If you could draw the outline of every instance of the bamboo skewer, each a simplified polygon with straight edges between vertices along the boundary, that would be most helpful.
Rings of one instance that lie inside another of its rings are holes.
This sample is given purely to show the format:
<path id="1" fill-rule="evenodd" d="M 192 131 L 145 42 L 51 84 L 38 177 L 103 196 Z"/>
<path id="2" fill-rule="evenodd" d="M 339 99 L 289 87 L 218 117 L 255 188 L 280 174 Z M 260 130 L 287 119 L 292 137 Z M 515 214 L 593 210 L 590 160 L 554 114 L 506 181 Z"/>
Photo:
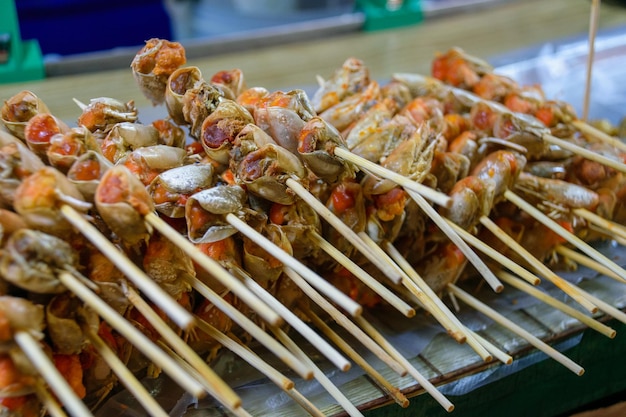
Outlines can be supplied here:
<path id="1" fill-rule="evenodd" d="M 449 315 L 445 309 L 440 309 L 434 300 L 432 295 L 427 295 L 424 290 L 415 283 L 410 275 L 418 276 L 417 272 L 411 267 L 401 255 L 393 257 L 386 252 L 378 245 L 366 234 L 366 233 L 362 232 L 358 235 L 383 259 L 386 259 L 389 264 L 394 265 L 398 270 L 403 279 L 401 283 L 417 301 L 419 305 L 431 314 L 458 343 L 466 343 L 466 336 L 453 319 Z M 389 243 L 383 242 L 383 246 Z M 407 269 L 412 272 L 407 272 Z"/>
<path id="2" fill-rule="evenodd" d="M 180 327 L 184 329 L 190 328 L 193 324 L 193 320 L 190 313 L 181 306 L 154 281 L 132 262 L 116 247 L 89 222 L 78 212 L 70 206 L 65 204 L 59 209 L 65 218 L 93 244 L 132 282 L 157 305 Z"/>
<path id="3" fill-rule="evenodd" d="M 619 276 L 626 280 L 626 271 L 610 260 L 581 239 L 571 233 L 551 219 L 539 210 L 528 203 L 512 192 L 508 190 L 504 193 L 505 198 L 520 208 L 573 245 L 597 261 L 603 264 Z"/>
<path id="4" fill-rule="evenodd" d="M 512 357 L 484 338 L 477 333 L 473 331 L 468 329 L 468 332 L 482 345 L 497 359 L 506 365 L 510 365 L 513 361 Z"/>
<path id="5" fill-rule="evenodd" d="M 161 368 L 178 384 L 188 392 L 198 398 L 204 397 L 206 392 L 199 382 L 192 378 L 186 373 L 168 356 L 151 342 L 150 339 L 133 326 L 122 316 L 97 296 L 76 278 L 67 272 L 60 272 L 59 277 L 60 282 L 71 291 L 108 323 L 155 364 Z"/>
<path id="6" fill-rule="evenodd" d="M 568 285 L 567 281 L 558 276 L 540 261 L 529 253 L 511 237 L 499 228 L 490 219 L 486 218 L 480 221 L 488 225 L 489 231 L 493 227 L 497 234 L 496 236 L 500 238 L 512 248 L 522 255 L 535 269 L 539 271 L 551 282 L 571 297 L 586 309 L 592 313 L 597 312 L 597 307 L 582 295 L 580 291 L 574 286 Z M 492 258 L 497 262 L 514 272 L 518 274 L 526 274 L 528 271 L 484 243 L 474 236 L 454 225 L 455 229 L 476 247 L 484 253 Z"/>
<path id="7" fill-rule="evenodd" d="M 293 191 L 309 205 L 319 216 L 323 218 L 343 236 L 362 254 L 386 276 L 394 283 L 398 283 L 402 280 L 395 270 L 385 263 L 380 261 L 363 242 L 359 238 L 353 230 L 349 227 L 323 204 L 306 190 L 303 186 L 293 179 L 287 179 L 286 183 L 292 191 Z"/>
<path id="8" fill-rule="evenodd" d="M 401 365 L 384 350 L 371 338 L 365 333 L 334 306 L 321 296 L 321 295 L 293 270 L 286 268 L 285 273 L 301 288 L 304 293 L 325 311 L 327 312 L 334 321 L 345 329 L 351 334 L 388 366 L 400 375 L 406 375 L 406 370 Z"/>
<path id="9" fill-rule="evenodd" d="M 279 358 L 305 380 L 312 378 L 312 371 L 300 361 L 283 346 L 274 339 L 251 320 L 233 306 L 223 300 L 218 294 L 205 284 L 198 280 L 190 280 L 189 282 L 196 291 L 197 291 L 210 302 L 215 305 L 220 306 L 220 310 L 241 327 L 245 331 L 258 341 L 271 352 Z"/>
<path id="10" fill-rule="evenodd" d="M 575 262 L 579 264 L 587 267 L 599 273 L 609 277 L 615 280 L 624 283 L 623 279 L 612 271 L 600 263 L 586 256 L 567 247 L 562 245 L 555 246 L 555 251 L 565 257 L 570 259 Z"/>
<path id="11" fill-rule="evenodd" d="M 235 270 L 238 276 L 243 280 L 244 284 L 254 292 L 257 296 L 277 310 L 289 325 L 303 336 L 339 369 L 345 372 L 350 369 L 351 365 L 349 361 L 332 347 L 327 341 L 322 338 L 308 326 L 297 316 L 284 305 L 277 300 L 254 280 L 249 274 L 237 267 Z"/>
<path id="12" fill-rule="evenodd" d="M 357 155 L 345 149 L 339 147 L 335 147 L 332 152 L 337 156 L 344 159 L 365 170 L 370 172 L 376 176 L 384 178 L 394 182 L 400 186 L 417 194 L 442 207 L 450 207 L 451 201 L 449 196 L 408 178 L 404 176 Z"/>
<path id="13" fill-rule="evenodd" d="M 258 358 L 257 369 L 264 373 L 268 378 L 273 379 L 275 384 L 281 383 L 284 388 L 284 392 L 288 395 L 299 405 L 313 417 L 324 417 L 325 415 L 315 405 L 296 389 L 294 383 L 264 361 L 249 348 L 245 343 L 241 341 L 235 336 L 231 334 L 230 337 L 223 335 L 227 341 L 232 341 L 250 356 Z"/>
<path id="14" fill-rule="evenodd" d="M 497 273 L 500 278 L 507 283 L 547 304 L 572 317 L 591 328 L 610 338 L 614 338 L 616 334 L 615 330 L 599 322 L 553 297 L 522 281 L 515 277 L 515 276 L 504 271 L 501 271 Z"/>
<path id="15" fill-rule="evenodd" d="M 540 279 L 520 265 L 488 245 L 472 234 L 461 228 L 450 220 L 446 219 L 448 223 L 462 238 L 481 252 L 526 280 L 532 285 L 536 285 L 540 283 Z M 481 217 L 481 221 L 492 221 L 488 217 L 484 216 L 484 220 Z"/>
<path id="16" fill-rule="evenodd" d="M 153 213 L 150 213 L 145 216 L 145 221 L 157 230 L 182 250 L 200 266 L 215 278 L 223 285 L 228 288 L 258 314 L 267 322 L 273 325 L 277 325 L 281 324 L 282 320 L 271 308 L 261 301 L 248 290 L 240 281 L 233 277 L 217 262 L 200 251 L 195 245 Z"/>
<path id="17" fill-rule="evenodd" d="M 376 370 L 344 340 L 325 323 L 319 316 L 309 309 L 303 312 L 314 324 L 320 330 L 332 341 L 340 347 L 355 363 L 362 368 L 371 379 L 388 395 L 398 404 L 405 409 L 409 405 L 409 401 L 401 391 L 390 383 Z"/>
<path id="18" fill-rule="evenodd" d="M 229 337 L 201 318 L 196 316 L 198 329 L 205 333 L 222 345 L 240 357 L 253 367 L 266 376 L 275 384 L 284 390 L 288 391 L 294 387 L 294 382 L 275 369 L 244 345 Z"/>
<path id="19" fill-rule="evenodd" d="M 592 71 L 595 54 L 595 39 L 597 31 L 600 0 L 592 0 L 590 15 L 589 36 L 588 43 L 589 51 L 587 56 L 586 77 L 583 107 L 582 118 L 584 121 L 588 120 L 590 100 L 591 93 Z"/>
<path id="20" fill-rule="evenodd" d="M 180 337 L 133 289 L 127 286 L 123 286 L 123 290 L 127 298 L 150 324 L 155 328 L 161 337 L 172 349 L 192 366 L 197 372 L 210 389 L 209 393 L 213 396 L 220 399 L 221 404 L 227 405 L 231 408 L 238 408 L 241 404 L 241 400 L 231 387 L 222 380 L 194 350 L 180 338 Z"/>
<path id="21" fill-rule="evenodd" d="M 449 227 L 445 219 L 438 213 L 419 195 L 407 189 L 407 192 L 424 212 L 425 211 L 433 221 L 448 238 L 461 250 L 464 255 L 496 293 L 502 291 L 503 287 L 501 282 L 497 279 L 493 273 L 482 260 L 452 228 Z"/>
<path id="22" fill-rule="evenodd" d="M 42 381 L 38 379 L 35 383 L 35 392 L 38 398 L 42 403 L 45 408 L 45 412 L 52 417 L 68 417 L 58 402 L 45 387 Z"/>
<path id="23" fill-rule="evenodd" d="M 271 255 L 277 259 L 283 264 L 285 268 L 289 268 L 295 271 L 311 285 L 345 310 L 352 316 L 357 316 L 361 314 L 362 310 L 361 306 L 334 286 L 293 257 L 243 221 L 231 213 L 226 216 L 226 221 L 232 226 L 240 232 L 256 243 Z"/>
<path id="24" fill-rule="evenodd" d="M 139 381 L 120 359 L 114 351 L 94 332 L 84 326 L 83 331 L 92 345 L 124 385 L 134 397 L 149 414 L 154 417 L 167 417 L 169 415 Z"/>
<path id="25" fill-rule="evenodd" d="M 273 327 L 272 330 L 276 337 L 298 357 L 310 367 L 313 369 L 314 377 L 320 384 L 338 403 L 351 417 L 363 417 L 363 415 L 332 382 L 324 373 L 286 333 L 280 328 Z"/>
<path id="26" fill-rule="evenodd" d="M 358 324 L 386 350 L 391 355 L 406 368 L 408 373 L 420 384 L 422 388 L 432 396 L 446 411 L 451 412 L 454 410 L 454 405 L 426 378 L 399 352 L 387 341 L 386 341 L 374 327 L 362 317 L 356 318 Z"/>
<path id="27" fill-rule="evenodd" d="M 553 144 L 570 151 L 587 159 L 591 160 L 612 168 L 623 173 L 626 173 L 626 164 L 610 158 L 569 142 L 546 133 L 541 138 L 548 143 Z"/>
<path id="28" fill-rule="evenodd" d="M 626 151 L 626 143 L 617 138 L 613 137 L 598 129 L 580 120 L 572 121 L 573 126 L 579 130 L 585 135 L 593 138 L 603 143 L 607 144 L 623 151 Z"/>
<path id="29" fill-rule="evenodd" d="M 453 284 L 449 284 L 448 288 L 456 297 L 460 299 L 468 305 L 524 339 L 532 345 L 552 358 L 579 376 L 583 375 L 584 369 L 569 358 L 515 323 L 481 302 Z"/>
<path id="30" fill-rule="evenodd" d="M 385 242 L 385 249 L 400 266 L 414 283 L 424 292 L 434 305 L 434 308 L 438 310 L 450 321 L 452 328 L 463 336 L 465 342 L 486 362 L 491 361 L 492 359 L 491 351 L 485 346 L 475 337 L 475 333 L 471 332 L 448 308 L 445 304 L 435 293 L 409 263 L 401 255 L 397 249 L 389 242 Z"/>
<path id="31" fill-rule="evenodd" d="M 164 342 L 158 341 L 159 345 L 169 356 L 176 363 L 191 376 L 200 381 L 205 388 L 209 390 L 209 388 L 195 368 L 194 368 L 187 362 L 182 358 Z M 236 408 L 232 408 L 225 402 L 224 407 L 237 417 L 252 417 L 244 408 L 240 406 Z"/>
<path id="32" fill-rule="evenodd" d="M 76 394 L 65 379 L 50 360 L 37 340 L 32 335 L 25 331 L 16 331 L 13 336 L 16 343 L 35 368 L 60 400 L 69 414 L 75 417 L 85 417 L 93 415 L 83 402 Z"/>
<path id="33" fill-rule="evenodd" d="M 410 306 L 377 280 L 370 275 L 359 266 L 331 244 L 316 232 L 312 232 L 308 235 L 318 247 L 319 247 L 336 261 L 350 272 L 362 282 L 388 303 L 394 307 L 405 316 L 411 319 L 415 314 L 415 309 Z"/>
<path id="34" fill-rule="evenodd" d="M 607 220 L 596 214 L 586 209 L 581 208 L 577 208 L 572 210 L 573 213 L 583 218 L 593 224 L 605 230 L 607 235 L 612 236 L 617 236 L 623 239 L 626 239 L 626 227 L 620 224 Z"/>

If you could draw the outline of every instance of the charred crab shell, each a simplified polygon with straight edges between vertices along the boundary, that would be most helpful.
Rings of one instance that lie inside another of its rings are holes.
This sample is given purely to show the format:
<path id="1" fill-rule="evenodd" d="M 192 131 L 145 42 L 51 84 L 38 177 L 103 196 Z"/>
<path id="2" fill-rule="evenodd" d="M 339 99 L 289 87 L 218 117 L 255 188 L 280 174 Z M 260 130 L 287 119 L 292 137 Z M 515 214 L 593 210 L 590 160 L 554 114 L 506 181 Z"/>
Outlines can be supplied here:
<path id="1" fill-rule="evenodd" d="M 186 214 L 188 214 L 193 204 L 197 203 L 205 210 L 215 215 L 224 216 L 231 213 L 236 214 L 242 212 L 246 194 L 242 187 L 236 186 L 217 186 L 212 188 L 200 191 L 189 198 L 186 205 Z M 195 243 L 206 243 L 215 242 L 226 238 L 236 233 L 236 229 L 224 221 L 209 226 L 203 236 L 199 237 L 189 235 L 190 240 Z"/>
<path id="2" fill-rule="evenodd" d="M 170 169 L 157 176 L 148 187 L 148 191 L 151 196 L 157 186 L 163 186 L 169 193 L 188 195 L 196 192 L 200 189 L 206 189 L 212 185 L 213 179 L 213 166 L 206 164 L 196 164 L 192 165 L 186 165 Z M 175 203 L 166 202 L 168 203 L 155 204 L 156 210 L 165 215 L 177 218 L 184 217 L 185 213 L 185 208 Z"/>

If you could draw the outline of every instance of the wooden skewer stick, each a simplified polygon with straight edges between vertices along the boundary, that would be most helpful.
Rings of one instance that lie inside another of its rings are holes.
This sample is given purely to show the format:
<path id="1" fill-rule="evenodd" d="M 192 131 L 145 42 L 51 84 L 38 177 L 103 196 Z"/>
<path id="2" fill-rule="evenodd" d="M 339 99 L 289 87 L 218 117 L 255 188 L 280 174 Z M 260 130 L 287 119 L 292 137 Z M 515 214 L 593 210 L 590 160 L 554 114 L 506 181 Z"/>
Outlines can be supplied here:
<path id="1" fill-rule="evenodd" d="M 166 223 L 154 213 L 150 213 L 145 216 L 145 221 L 153 227 L 187 254 L 193 261 L 219 281 L 224 286 L 229 289 L 251 308 L 268 323 L 279 326 L 282 322 L 282 318 L 268 306 L 251 293 L 239 280 L 229 274 L 219 263 L 203 253 L 190 241 Z"/>
<path id="2" fill-rule="evenodd" d="M 92 345 L 116 375 L 118 376 L 119 380 L 141 405 L 147 411 L 150 416 L 159 417 L 168 417 L 169 415 L 133 374 L 120 359 L 117 355 L 96 333 L 84 326 L 83 331 Z"/>
<path id="3" fill-rule="evenodd" d="M 210 389 L 209 392 L 214 397 L 219 399 L 222 404 L 227 405 L 231 408 L 236 408 L 241 406 L 241 399 L 228 384 L 221 379 L 195 351 L 186 343 L 179 336 L 133 289 L 123 284 L 122 288 L 127 298 L 142 315 L 155 329 L 166 343 L 179 355 L 185 360 L 194 368 Z"/>
<path id="4" fill-rule="evenodd" d="M 279 387 L 284 390 L 291 390 L 294 386 L 294 382 L 272 367 L 266 362 L 243 344 L 226 335 L 204 320 L 196 316 L 198 323 L 198 328 L 209 336 L 214 339 L 220 344 L 230 350 L 267 377 Z"/>
<path id="5" fill-rule="evenodd" d="M 363 169 L 372 173 L 377 176 L 390 180 L 402 187 L 420 195 L 432 202 L 440 206 L 449 208 L 452 202 L 451 198 L 447 195 L 408 178 L 404 176 L 368 160 L 353 153 L 346 149 L 335 147 L 332 152 L 337 156 L 346 160 Z"/>
<path id="6" fill-rule="evenodd" d="M 448 224 L 444 218 L 418 194 L 408 189 L 407 192 L 424 212 L 425 211 L 427 214 L 440 229 L 458 248 L 475 268 L 496 293 L 501 292 L 503 288 L 502 283 L 497 279 L 493 273 L 482 260 L 468 245 Z"/>
<path id="7" fill-rule="evenodd" d="M 388 262 L 398 268 L 399 272 L 402 277 L 402 286 L 407 289 L 410 295 L 414 297 L 418 304 L 432 315 L 457 342 L 462 343 L 466 342 L 466 336 L 456 324 L 456 322 L 445 313 L 445 310 L 441 310 L 431 296 L 426 294 L 424 290 L 417 285 L 412 278 L 411 274 L 418 275 L 417 273 L 399 253 L 394 253 L 394 255 L 388 255 L 388 251 L 386 247 L 385 250 L 374 242 L 366 233 L 362 232 L 358 234 L 377 254 L 381 258 L 389 259 Z M 386 242 L 382 242 L 383 247 L 389 244 Z M 407 272 L 409 268 L 411 272 Z"/>
<path id="8" fill-rule="evenodd" d="M 345 329 L 358 340 L 382 361 L 397 373 L 402 376 L 406 375 L 406 370 L 371 338 L 365 333 L 334 306 L 324 298 L 311 286 L 301 277 L 294 271 L 289 268 L 285 268 L 285 274 L 294 281 L 303 292 L 318 305 L 331 316 L 334 321 Z"/>
<path id="9" fill-rule="evenodd" d="M 540 279 L 535 275 L 504 255 L 488 245 L 475 236 L 460 227 L 451 221 L 446 219 L 449 225 L 466 241 L 480 251 L 498 263 L 519 275 L 533 285 L 537 285 L 540 283 Z M 484 216 L 486 221 L 490 221 L 489 217 Z"/>
<path id="10" fill-rule="evenodd" d="M 446 411 L 451 412 L 454 410 L 454 405 L 425 377 L 390 343 L 382 337 L 382 336 L 373 326 L 362 317 L 360 317 L 355 319 L 359 325 L 387 351 L 393 357 L 405 367 L 410 375 L 419 383 L 421 387 L 433 397 Z"/>
<path id="11" fill-rule="evenodd" d="M 571 297 L 586 309 L 592 313 L 597 312 L 597 306 L 592 303 L 582 295 L 575 286 L 568 285 L 567 281 L 557 275 L 540 261 L 524 249 L 520 253 L 524 254 L 526 259 L 535 269 L 539 271 L 551 282 Z M 528 271 L 506 257 L 456 225 L 454 225 L 455 229 L 461 234 L 477 248 L 503 266 L 520 275 L 529 273 Z M 498 231 L 505 234 L 506 236 L 497 235 L 503 239 L 513 248 L 517 250 L 521 246 L 502 230 L 498 228 Z M 491 220 L 485 217 L 483 221 L 486 225 L 498 227 Z"/>
<path id="12" fill-rule="evenodd" d="M 624 279 L 626 279 L 626 271 L 578 237 L 568 231 L 539 210 L 531 205 L 509 190 L 504 193 L 505 198 L 514 204 L 553 231 L 586 254 L 597 261 L 604 264 L 605 266 Z"/>
<path id="13" fill-rule="evenodd" d="M 293 400 L 297 403 L 308 413 L 313 417 L 326 417 L 326 414 L 320 410 L 304 395 L 294 388 L 286 392 Z"/>
<path id="14" fill-rule="evenodd" d="M 606 230 L 606 234 L 610 236 L 615 235 L 623 239 L 626 239 L 626 227 L 618 223 L 607 220 L 596 214 L 586 209 L 581 208 L 577 208 L 572 210 L 574 214 L 579 216 L 601 228 Z"/>
<path id="15" fill-rule="evenodd" d="M 199 280 L 188 280 L 191 286 L 210 302 L 216 306 L 245 331 L 258 341 L 271 352 L 279 358 L 305 380 L 311 379 L 313 376 L 312 370 L 298 360 L 295 356 L 236 308 L 227 302 L 208 286 Z"/>
<path id="16" fill-rule="evenodd" d="M 586 76 L 585 91 L 584 96 L 582 118 L 584 121 L 588 120 L 591 93 L 592 71 L 595 54 L 595 39 L 597 31 L 600 0 L 592 0 L 590 15 L 589 37 L 588 41 L 589 45 L 589 49 L 587 57 Z"/>
<path id="17" fill-rule="evenodd" d="M 613 137 L 598 129 L 580 120 L 576 120 L 571 123 L 585 135 L 593 138 L 623 151 L 626 151 L 626 143 L 617 138 Z"/>
<path id="18" fill-rule="evenodd" d="M 310 232 L 309 236 L 314 243 L 367 286 L 388 303 L 394 307 L 405 316 L 409 318 L 415 316 L 415 309 L 410 306 L 404 301 L 355 263 L 316 232 Z"/>
<path id="19" fill-rule="evenodd" d="M 388 381 L 377 371 L 343 339 L 334 331 L 316 314 L 311 309 L 305 310 L 301 310 L 313 323 L 319 329 L 331 340 L 341 348 L 357 365 L 361 367 L 372 380 L 399 405 L 405 409 L 409 404 L 409 401 L 406 397 L 398 388 L 394 386 Z"/>
<path id="20" fill-rule="evenodd" d="M 455 332 L 461 333 L 465 342 L 486 362 L 493 360 L 490 350 L 479 341 L 474 335 L 448 308 L 445 304 L 435 293 L 417 272 L 390 242 L 385 242 L 384 248 L 406 273 L 410 280 L 422 290 L 433 304 L 435 309 L 441 311 L 441 314 L 447 318 Z"/>
<path id="21" fill-rule="evenodd" d="M 165 371 L 172 379 L 189 393 L 197 398 L 201 398 L 205 396 L 206 392 L 199 382 L 192 378 L 185 372 L 166 354 L 150 341 L 151 340 L 131 324 L 127 320 L 90 290 L 75 277 L 67 272 L 61 272 L 58 277 L 62 284 L 89 306 L 101 317 L 106 321 L 117 331 L 154 363 Z"/>
<path id="22" fill-rule="evenodd" d="M 38 398 L 46 410 L 44 411 L 52 417 L 68 417 L 58 402 L 51 394 L 44 385 L 42 381 L 38 379 L 35 383 L 35 392 Z"/>
<path id="23" fill-rule="evenodd" d="M 292 328 L 303 336 L 317 349 L 338 368 L 344 372 L 350 369 L 351 365 L 347 359 L 337 351 L 325 340 L 315 332 L 295 314 L 260 285 L 245 271 L 238 267 L 235 267 L 236 274 L 241 278 L 245 285 L 249 288 L 260 298 L 279 312 L 284 319 Z"/>
<path id="24" fill-rule="evenodd" d="M 75 417 L 85 417 L 93 415 L 82 401 L 71 388 L 69 384 L 53 364 L 44 351 L 39 342 L 32 335 L 25 331 L 16 331 L 13 337 L 16 343 L 47 383 L 50 388 L 56 395 L 69 413 L 71 415 Z"/>
<path id="25" fill-rule="evenodd" d="M 610 338 L 614 338 L 616 334 L 615 330 L 599 322 L 566 304 L 515 277 L 515 276 L 504 271 L 500 271 L 496 274 L 505 282 L 545 303 L 566 314 L 576 319 L 582 323 L 604 335 Z"/>
<path id="26" fill-rule="evenodd" d="M 362 312 L 362 307 L 349 297 L 309 268 L 285 251 L 233 214 L 230 213 L 226 215 L 226 221 L 236 229 L 261 247 L 271 255 L 277 259 L 286 267 L 293 269 L 311 285 L 353 316 L 359 316 Z"/>
<path id="27" fill-rule="evenodd" d="M 622 323 L 626 323 L 626 313 L 591 294 L 589 293 L 585 293 L 586 297 L 595 304 L 598 305 L 599 309 L 608 315 L 622 322 Z"/>
<path id="28" fill-rule="evenodd" d="M 570 151 L 585 158 L 599 163 L 612 168 L 623 173 L 626 173 L 626 164 L 610 158 L 567 141 L 548 134 L 543 134 L 542 139 L 547 142 L 553 144 Z"/>
<path id="29" fill-rule="evenodd" d="M 277 384 L 283 381 L 282 385 L 285 392 L 288 395 L 306 411 L 313 417 L 325 417 L 324 413 L 320 410 L 309 400 L 295 388 L 293 382 L 285 377 L 279 372 L 268 364 L 267 364 L 250 349 L 245 343 L 240 340 L 233 334 L 229 334 L 228 336 L 224 335 L 226 339 L 235 343 L 242 349 L 248 353 L 248 355 L 252 355 L 260 361 L 259 365 L 263 367 L 266 365 L 266 376 L 271 379 Z M 257 369 L 264 373 L 265 372 L 257 367 Z"/>
<path id="30" fill-rule="evenodd" d="M 468 329 L 468 331 L 473 337 L 477 339 L 479 343 L 485 347 L 494 357 L 506 365 L 510 365 L 513 361 L 512 357 L 484 338 L 477 333 L 473 331 Z"/>
<path id="31" fill-rule="evenodd" d="M 619 282 L 623 283 L 624 281 L 621 277 L 617 275 L 612 271 L 600 263 L 586 256 L 567 247 L 562 245 L 555 246 L 555 251 L 565 257 L 570 259 L 575 262 L 579 264 L 587 267 L 601 274 L 609 277 Z"/>
<path id="32" fill-rule="evenodd" d="M 397 284 L 401 281 L 401 278 L 393 268 L 384 262 L 380 261 L 358 237 L 354 231 L 349 227 L 316 198 L 312 195 L 299 183 L 292 179 L 288 179 L 286 183 L 292 191 L 293 191 L 308 204 L 319 216 L 323 218 L 343 236 L 362 254 L 386 276 L 393 282 Z"/>
<path id="33" fill-rule="evenodd" d="M 179 304 L 153 280 L 149 277 L 138 267 L 132 262 L 95 227 L 89 222 L 78 212 L 69 205 L 63 205 L 60 210 L 64 217 L 107 257 L 120 271 L 157 305 L 180 327 L 184 329 L 190 328 L 193 323 L 193 319 L 190 313 Z"/>
<path id="34" fill-rule="evenodd" d="M 589 301 L 578 287 L 569 285 L 568 282 L 559 276 L 542 262 L 530 253 L 530 252 L 487 217 L 483 216 L 480 221 L 485 227 L 510 248 L 524 259 L 540 274 L 556 286 L 563 291 L 587 310 L 592 313 L 596 313 L 598 309 L 596 305 Z M 515 271 L 511 269 L 512 272 L 518 273 L 523 271 Z"/>
<path id="35" fill-rule="evenodd" d="M 523 338 L 535 347 L 566 367 L 579 376 L 583 375 L 584 369 L 569 358 L 561 353 L 512 321 L 505 317 L 488 306 L 453 284 L 449 284 L 448 289 L 458 298 L 476 310 L 482 313 L 509 330 Z"/>
<path id="36" fill-rule="evenodd" d="M 162 340 L 156 341 L 162 349 L 183 369 L 191 376 L 195 378 L 203 384 L 208 390 L 209 388 L 195 368 L 194 368 L 187 362 L 182 358 L 164 342 Z M 252 417 L 243 407 L 232 408 L 227 403 L 223 404 L 225 408 L 231 412 L 234 416 L 239 417 Z M 219 396 L 217 399 L 219 400 Z"/>
<path id="37" fill-rule="evenodd" d="M 276 337 L 298 357 L 310 367 L 313 369 L 314 377 L 324 388 L 338 403 L 351 417 L 363 417 L 362 413 L 358 410 L 326 375 L 305 353 L 282 329 L 273 326 L 272 330 Z"/>

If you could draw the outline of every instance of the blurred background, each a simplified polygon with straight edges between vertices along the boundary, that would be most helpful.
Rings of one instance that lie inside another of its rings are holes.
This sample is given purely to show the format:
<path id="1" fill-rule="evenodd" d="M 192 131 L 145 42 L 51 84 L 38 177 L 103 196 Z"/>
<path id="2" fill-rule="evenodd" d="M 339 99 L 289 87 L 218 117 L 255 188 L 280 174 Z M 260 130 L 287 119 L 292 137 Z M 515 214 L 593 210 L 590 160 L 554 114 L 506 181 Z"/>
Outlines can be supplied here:
<path id="1" fill-rule="evenodd" d="M 24 40 L 35 40 L 39 45 L 48 76 L 126 67 L 129 59 L 148 38 L 155 37 L 184 42 L 190 58 L 225 51 L 246 50 L 259 44 L 268 45 L 327 36 L 364 29 L 380 29 L 419 22 L 425 17 L 434 17 L 450 13 L 477 9 L 508 0 L 262 0 L 109 0 L 105 2 L 88 0 L 16 0 L 14 4 L 19 25 L 19 37 Z M 387 13 L 382 22 L 368 28 L 367 15 L 371 13 Z M 11 14 L 4 13 L 6 17 L 0 19 L 0 26 L 10 26 L 6 16 Z M 4 27 L 0 27 L 2 33 L 10 32 Z M 13 0 L 2 0 L 6 6 Z"/>

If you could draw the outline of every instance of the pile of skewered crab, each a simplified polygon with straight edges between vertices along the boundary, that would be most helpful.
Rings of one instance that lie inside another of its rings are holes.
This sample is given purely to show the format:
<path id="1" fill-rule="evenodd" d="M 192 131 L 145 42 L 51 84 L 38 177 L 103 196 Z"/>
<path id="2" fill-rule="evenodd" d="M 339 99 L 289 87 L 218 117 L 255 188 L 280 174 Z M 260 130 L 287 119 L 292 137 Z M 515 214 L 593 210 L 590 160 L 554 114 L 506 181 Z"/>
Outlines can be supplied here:
<path id="1" fill-rule="evenodd" d="M 427 311 L 457 342 L 469 344 L 485 361 L 511 359 L 462 324 L 440 296 L 448 293 L 475 306 L 476 301 L 456 284 L 479 278 L 498 292 L 506 285 L 537 284 L 540 276 L 556 285 L 591 314 L 600 311 L 624 321 L 624 313 L 559 277 L 547 264 L 571 262 L 573 252 L 625 283 L 626 271 L 588 245 L 598 239 L 626 240 L 626 167 L 622 142 L 578 120 L 569 104 L 546 99 L 538 86 L 525 87 L 494 73 L 490 65 L 455 48 L 434 58 L 432 77 L 399 73 L 385 86 L 372 79 L 364 63 L 351 57 L 309 97 L 302 89 L 285 92 L 247 86 L 241 70 L 220 71 L 206 80 L 198 67 L 186 66 L 185 51 L 179 43 L 151 38 L 130 64 L 141 92 L 156 105 L 166 105 L 169 117 L 142 124 L 136 106 L 103 96 L 81 104 L 75 128 L 57 119 L 36 95 L 26 90 L 3 102 L 0 136 L 0 367 L 0 408 L 2 415 L 89 415 L 120 381 L 151 415 L 167 415 L 136 378 L 164 373 L 195 397 L 210 395 L 235 415 L 248 415 L 239 397 L 209 366 L 221 347 L 232 350 L 278 385 L 310 415 L 323 414 L 294 385 L 247 346 L 261 345 L 303 379 L 315 378 L 351 416 L 361 414 L 290 337 L 290 332 L 300 333 L 341 371 L 355 363 L 403 407 L 409 402 L 325 323 L 336 322 L 397 373 L 411 376 L 449 412 L 454 406 L 401 355 L 362 314 L 385 306 L 408 318 Z M 612 337 L 613 330 L 580 312 L 575 318 Z M 548 353 L 580 376 L 584 370 L 557 351 Z M 538 339 L 534 344 L 549 351 Z"/>

